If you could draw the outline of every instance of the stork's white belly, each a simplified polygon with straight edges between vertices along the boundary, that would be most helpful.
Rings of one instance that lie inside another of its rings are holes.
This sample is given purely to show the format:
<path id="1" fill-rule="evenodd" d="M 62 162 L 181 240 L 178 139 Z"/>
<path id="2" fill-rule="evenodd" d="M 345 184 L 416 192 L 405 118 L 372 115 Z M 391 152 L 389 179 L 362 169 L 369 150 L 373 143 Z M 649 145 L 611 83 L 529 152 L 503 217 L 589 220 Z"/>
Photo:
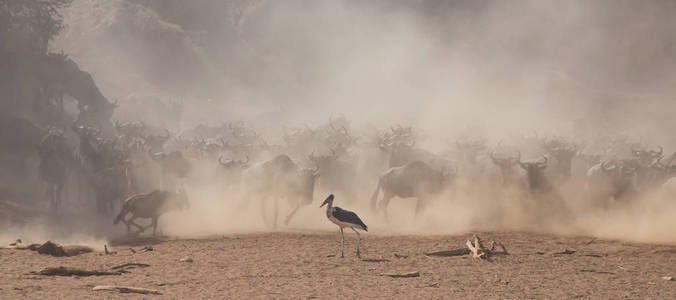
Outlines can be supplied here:
<path id="1" fill-rule="evenodd" d="M 331 215 L 330 215 L 328 216 L 327 216 L 330 221 L 342 228 L 347 227 L 358 228 L 362 227 L 353 223 L 343 222 L 337 219 Z"/>

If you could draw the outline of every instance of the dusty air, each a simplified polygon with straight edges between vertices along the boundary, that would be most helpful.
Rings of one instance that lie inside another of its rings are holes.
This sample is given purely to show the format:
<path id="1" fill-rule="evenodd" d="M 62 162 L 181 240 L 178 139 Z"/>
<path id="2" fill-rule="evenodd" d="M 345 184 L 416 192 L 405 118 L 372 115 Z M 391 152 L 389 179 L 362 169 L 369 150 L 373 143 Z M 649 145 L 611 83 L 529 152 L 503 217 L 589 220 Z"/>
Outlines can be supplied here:
<path id="1" fill-rule="evenodd" d="M 674 137 L 676 4 L 660 1 L 513 1 L 427 0 L 410 1 L 128 0 L 0 0 L 0 266 L 0 298 L 121 298 L 131 294 L 152 298 L 268 299 L 311 298 L 461 299 L 466 298 L 676 298 L 676 231 L 676 141 Z"/>

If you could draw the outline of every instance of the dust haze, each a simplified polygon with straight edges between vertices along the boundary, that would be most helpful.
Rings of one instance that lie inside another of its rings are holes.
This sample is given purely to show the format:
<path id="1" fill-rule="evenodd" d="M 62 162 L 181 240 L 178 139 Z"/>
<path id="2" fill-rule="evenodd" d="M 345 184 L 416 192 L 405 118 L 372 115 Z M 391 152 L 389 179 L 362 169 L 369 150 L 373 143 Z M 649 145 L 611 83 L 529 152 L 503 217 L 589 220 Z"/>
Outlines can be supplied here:
<path id="1" fill-rule="evenodd" d="M 329 193 L 337 194 L 335 205 L 357 212 L 373 234 L 459 234 L 471 231 L 533 231 L 658 243 L 676 243 L 672 229 L 676 224 L 675 184 L 658 174 L 641 181 L 639 167 L 635 167 L 634 192 L 593 203 L 588 196 L 588 169 L 606 161 L 609 170 L 631 164 L 633 149 L 653 150 L 663 147 L 660 172 L 671 174 L 671 153 L 676 150 L 673 91 L 675 85 L 676 3 L 661 1 L 433 1 L 236 1 L 76 0 L 62 11 L 65 27 L 49 46 L 52 52 L 62 52 L 92 76 L 104 96 L 119 105 L 110 119 L 111 123 L 145 125 L 170 132 L 171 137 L 159 152 L 181 151 L 192 165 L 186 177 L 167 179 L 151 159 L 138 179 L 137 193 L 184 185 L 190 201 L 190 210 L 170 212 L 160 218 L 160 233 L 174 237 L 196 237 L 241 232 L 269 231 L 273 202 L 245 196 L 241 179 L 224 173 L 218 159 L 249 160 L 249 168 L 283 153 L 301 168 L 316 168 L 308 156 L 329 156 L 334 148 L 319 137 L 296 145 L 284 137 L 314 132 L 322 138 L 343 127 L 354 140 L 344 146 L 340 159 L 352 167 L 337 191 L 330 188 L 320 168 L 312 202 L 301 206 L 287 226 L 282 223 L 295 206 L 293 200 L 280 200 L 277 230 L 310 231 L 336 230 L 319 206 Z M 50 214 L 40 192 L 33 201 L 5 198 L 9 202 L 42 208 L 41 212 L 24 218 L 8 217 L 2 224 L 1 244 L 19 237 L 29 240 L 57 239 L 98 245 L 126 234 L 124 225 L 112 226 L 113 215 L 97 214 L 92 194 L 75 199 L 76 181 L 70 180 L 71 191 L 56 216 Z M 395 197 L 385 212 L 371 209 L 371 198 L 380 176 L 389 169 L 390 153 L 379 148 L 385 136 L 393 136 L 398 129 L 409 128 L 414 146 L 445 162 L 431 166 L 448 178 L 442 192 L 426 197 L 424 209 L 415 216 L 416 199 Z M 517 182 L 508 186 L 490 155 L 514 156 L 517 152 L 523 162 L 536 162 L 548 154 L 548 165 L 544 173 L 552 187 L 544 191 L 529 190 L 525 172 L 516 163 Z M 576 151 L 568 179 L 557 181 L 555 171 L 560 162 L 541 146 L 549 140 L 573 146 Z M 212 153 L 192 149 L 236 137 L 236 128 L 255 138 L 256 150 L 231 150 L 223 146 Z M 461 143 L 481 144 L 474 160 L 466 162 Z M 66 96 L 66 114 L 76 115 L 78 111 L 72 98 Z M 647 164 L 654 167 L 658 160 L 657 154 Z M 76 134 L 68 138 L 76 149 Z"/>

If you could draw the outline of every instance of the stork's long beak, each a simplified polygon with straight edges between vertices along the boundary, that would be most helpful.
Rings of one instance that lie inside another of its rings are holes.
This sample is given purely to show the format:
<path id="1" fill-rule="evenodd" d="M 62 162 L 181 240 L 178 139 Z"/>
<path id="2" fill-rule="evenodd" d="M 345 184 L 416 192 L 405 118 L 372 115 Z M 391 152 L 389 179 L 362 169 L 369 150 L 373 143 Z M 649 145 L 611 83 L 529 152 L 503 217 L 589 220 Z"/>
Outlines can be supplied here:
<path id="1" fill-rule="evenodd" d="M 332 201 L 334 199 L 334 195 L 332 194 L 330 194 L 320 206 L 320 208 Z"/>

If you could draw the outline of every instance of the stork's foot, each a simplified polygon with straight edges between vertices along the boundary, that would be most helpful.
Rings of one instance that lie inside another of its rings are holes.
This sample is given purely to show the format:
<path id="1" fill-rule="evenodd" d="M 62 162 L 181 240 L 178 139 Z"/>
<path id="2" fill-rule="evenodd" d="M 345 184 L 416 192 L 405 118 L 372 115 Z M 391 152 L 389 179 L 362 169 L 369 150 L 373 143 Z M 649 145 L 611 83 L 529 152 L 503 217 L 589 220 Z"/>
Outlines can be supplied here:
<path id="1" fill-rule="evenodd" d="M 356 256 L 360 258 L 360 253 L 358 252 L 357 251 Z"/>

